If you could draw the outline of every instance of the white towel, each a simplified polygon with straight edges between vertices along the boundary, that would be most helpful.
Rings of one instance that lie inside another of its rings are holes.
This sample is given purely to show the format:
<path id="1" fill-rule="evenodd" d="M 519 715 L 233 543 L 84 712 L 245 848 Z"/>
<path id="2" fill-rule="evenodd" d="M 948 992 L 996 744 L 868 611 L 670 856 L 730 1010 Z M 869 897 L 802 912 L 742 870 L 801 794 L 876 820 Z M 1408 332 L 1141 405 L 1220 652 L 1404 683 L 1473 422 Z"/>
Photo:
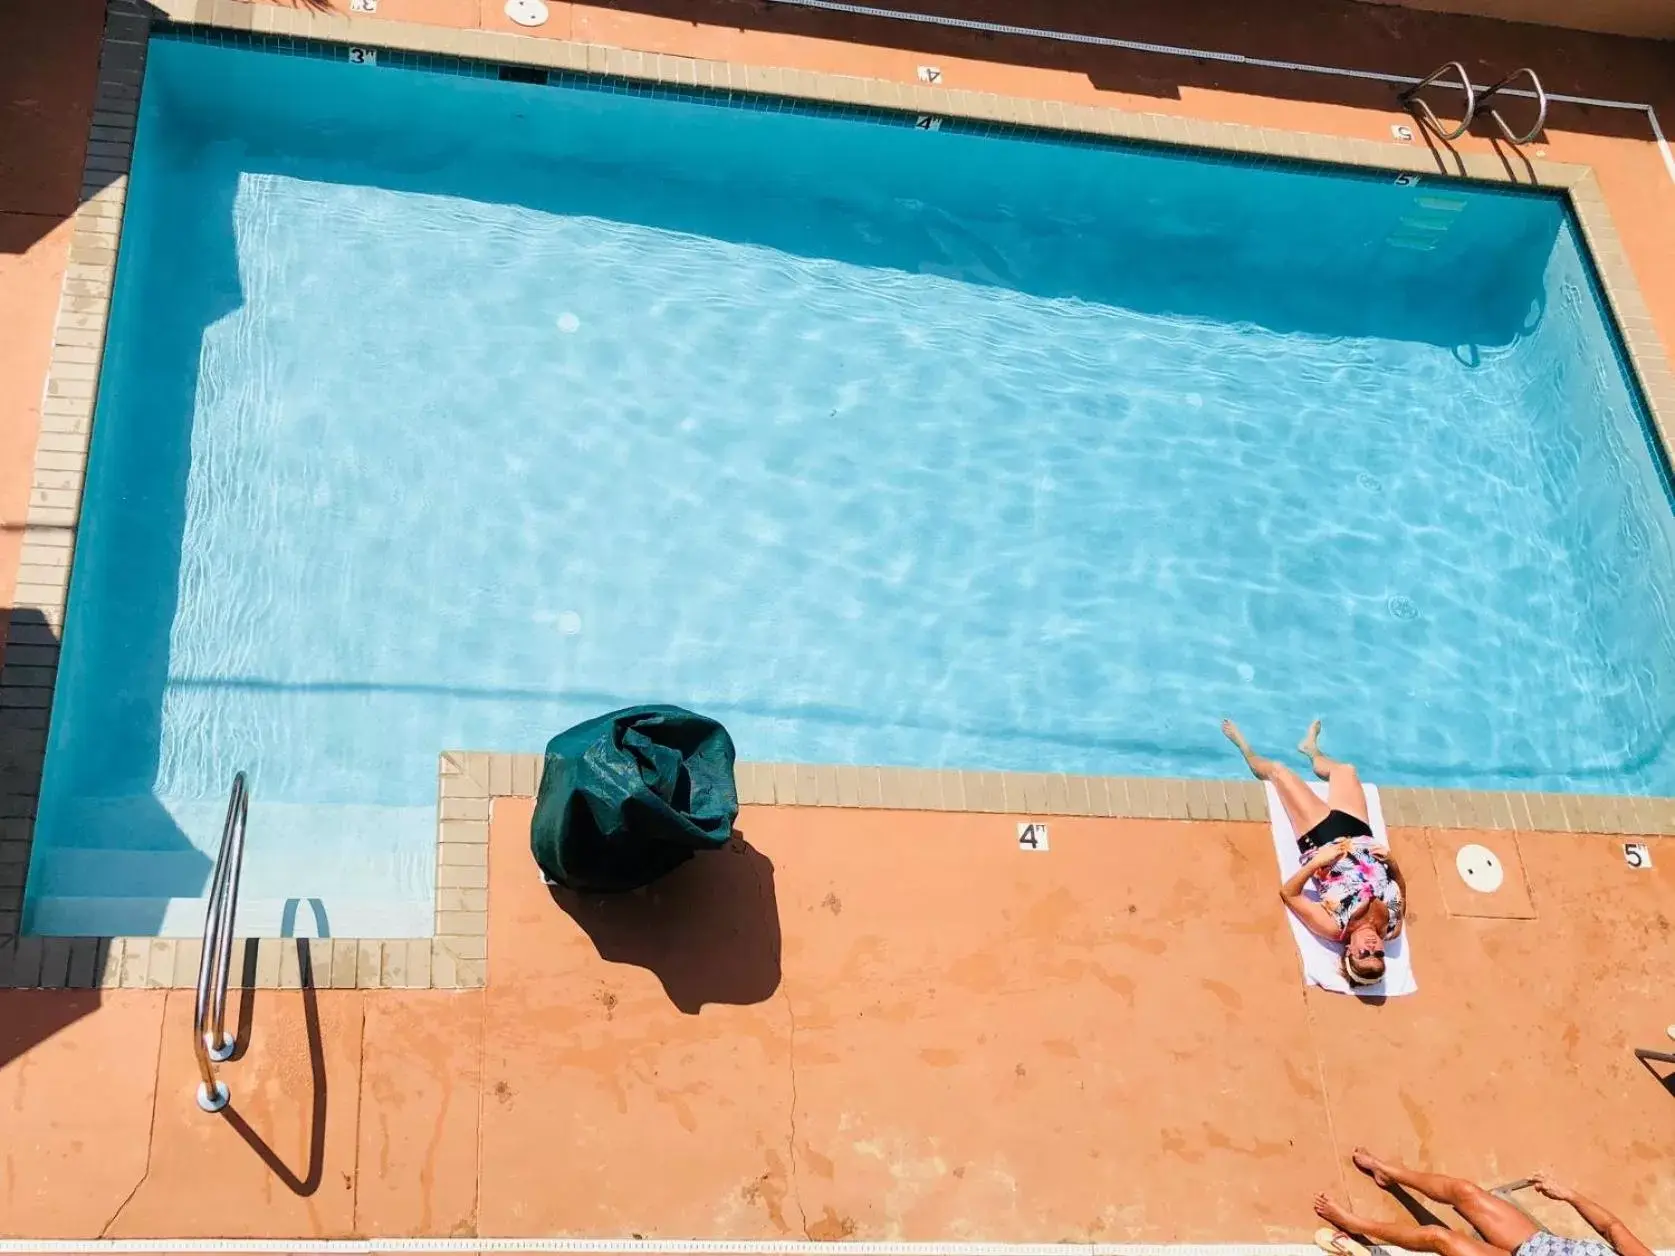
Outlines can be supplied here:
<path id="1" fill-rule="evenodd" d="M 1351 987 L 1340 970 L 1341 948 L 1316 937 L 1288 908 L 1283 908 L 1300 953 L 1306 981 L 1327 990 L 1364 996 L 1396 996 L 1418 992 L 1407 947 L 1407 930 L 1386 945 L 1386 974 L 1380 982 L 1369 986 Z M 1287 813 L 1272 783 L 1266 785 L 1273 841 L 1282 879 L 1289 879 L 1302 863 L 1295 835 Z M 1370 824 L 1376 840 L 1388 849 L 1388 835 L 1376 786 L 1365 786 Z M 1310 786 L 1323 800 L 1327 794 L 1327 784 L 1317 781 Z M 1305 895 L 1318 901 L 1318 893 L 1312 879 L 1305 885 Z"/>

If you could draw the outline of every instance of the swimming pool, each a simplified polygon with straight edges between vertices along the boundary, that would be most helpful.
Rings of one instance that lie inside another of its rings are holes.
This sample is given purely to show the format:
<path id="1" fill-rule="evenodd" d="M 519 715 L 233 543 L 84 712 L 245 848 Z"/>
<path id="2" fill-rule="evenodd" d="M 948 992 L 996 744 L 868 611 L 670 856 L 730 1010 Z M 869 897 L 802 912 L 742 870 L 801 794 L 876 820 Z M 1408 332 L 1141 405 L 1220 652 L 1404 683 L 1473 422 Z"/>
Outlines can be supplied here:
<path id="1" fill-rule="evenodd" d="M 1285 747 L 1313 715 L 1376 779 L 1443 786 L 1669 793 L 1675 532 L 1666 485 L 1563 203 L 1549 196 L 1225 161 L 1179 154 L 379 67 L 162 38 L 152 42 L 30 877 L 31 928 L 44 933 L 193 933 L 232 772 L 250 771 L 254 796 L 242 926 L 268 932 L 310 897 L 339 936 L 430 932 L 436 753 L 447 746 L 527 751 L 584 716 L 639 700 L 681 701 L 724 719 L 746 758 L 1190 776 L 1235 772 L 1216 721 L 1234 714 L 1260 744 Z"/>

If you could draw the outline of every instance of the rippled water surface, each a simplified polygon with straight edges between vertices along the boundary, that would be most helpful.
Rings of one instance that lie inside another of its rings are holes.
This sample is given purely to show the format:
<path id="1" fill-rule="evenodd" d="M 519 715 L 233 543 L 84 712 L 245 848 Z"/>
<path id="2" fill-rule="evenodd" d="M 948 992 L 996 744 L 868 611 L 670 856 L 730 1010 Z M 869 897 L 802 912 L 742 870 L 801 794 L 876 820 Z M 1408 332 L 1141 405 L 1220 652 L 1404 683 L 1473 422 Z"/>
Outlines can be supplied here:
<path id="1" fill-rule="evenodd" d="M 1198 161 L 322 63 L 160 41 L 152 62 L 66 646 L 42 826 L 77 844 L 149 800 L 201 846 L 234 769 L 253 771 L 258 805 L 292 806 L 300 851 L 336 804 L 371 806 L 351 826 L 372 870 L 426 892 L 436 753 L 446 746 L 525 751 L 593 712 L 644 700 L 681 702 L 721 717 L 748 758 L 1133 774 L 1230 775 L 1216 721 L 1233 714 L 1261 745 L 1289 747 L 1311 716 L 1377 780 L 1443 785 L 1645 792 L 1675 789 L 1665 730 L 1671 711 L 1671 507 L 1570 226 L 1556 200 Z"/>

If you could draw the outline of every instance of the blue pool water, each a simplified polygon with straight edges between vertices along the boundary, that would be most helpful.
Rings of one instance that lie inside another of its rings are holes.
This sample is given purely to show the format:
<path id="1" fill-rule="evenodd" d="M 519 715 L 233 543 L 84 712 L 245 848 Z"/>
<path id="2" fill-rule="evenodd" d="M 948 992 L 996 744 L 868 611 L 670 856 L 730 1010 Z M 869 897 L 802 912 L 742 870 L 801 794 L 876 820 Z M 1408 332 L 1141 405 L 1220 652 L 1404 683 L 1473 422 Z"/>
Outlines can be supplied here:
<path id="1" fill-rule="evenodd" d="M 316 898 L 336 934 L 429 932 L 437 752 L 448 747 L 529 751 L 580 718 L 643 699 L 684 703 L 723 718 L 749 758 L 1129 774 L 1234 775 L 1217 720 L 1233 714 L 1261 746 L 1287 748 L 1318 714 L 1334 748 L 1386 783 L 1638 792 L 1675 790 L 1666 726 L 1675 705 L 1675 530 L 1667 491 L 1565 210 L 1550 197 L 1242 164 L 348 64 L 159 39 L 151 55 L 30 885 L 37 930 L 192 931 L 228 785 L 239 768 L 254 781 L 245 925 L 276 930 L 288 900 Z"/>

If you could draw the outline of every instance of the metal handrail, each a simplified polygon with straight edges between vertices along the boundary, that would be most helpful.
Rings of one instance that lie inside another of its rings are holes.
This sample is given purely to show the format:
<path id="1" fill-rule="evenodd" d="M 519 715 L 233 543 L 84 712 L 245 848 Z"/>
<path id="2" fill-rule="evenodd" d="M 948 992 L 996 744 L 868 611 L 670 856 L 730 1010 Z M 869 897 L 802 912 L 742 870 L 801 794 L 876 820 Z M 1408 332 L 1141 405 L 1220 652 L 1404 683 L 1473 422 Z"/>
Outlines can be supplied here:
<path id="1" fill-rule="evenodd" d="M 1544 130 L 1550 100 L 1532 68 L 1521 67 L 1481 92 L 1476 89 L 1462 64 L 1455 61 L 1446 63 L 1398 95 L 1400 102 L 1409 109 L 1443 141 L 1451 141 L 1465 134 L 1480 113 L 1485 113 L 1493 121 L 1507 141 L 1516 146 L 1528 144 Z M 1449 81 L 1446 86 L 1461 86 L 1465 96 L 1465 112 L 1459 125 L 1451 130 L 1447 129 L 1428 104 L 1418 94 L 1425 88 L 1440 81 L 1449 71 L 1458 77 L 1458 84 Z M 1523 135 L 1514 133 L 1496 109 L 1485 107 L 1490 100 L 1504 91 L 1531 96 L 1539 103 L 1535 124 Z M 1512 89 L 1510 84 L 1527 75 L 1533 90 Z"/>
<path id="2" fill-rule="evenodd" d="M 1409 107 L 1444 141 L 1451 141 L 1465 134 L 1475 117 L 1478 105 L 1478 99 L 1470 77 L 1461 63 L 1456 61 L 1446 63 L 1399 95 L 1400 103 Z M 1420 98 L 1417 93 L 1439 80 L 1451 70 L 1456 74 L 1465 93 L 1466 107 L 1463 119 L 1457 128 L 1447 132 L 1427 102 Z"/>
<path id="3" fill-rule="evenodd" d="M 1531 83 L 1534 96 L 1538 103 L 1538 113 L 1534 126 L 1523 135 L 1515 135 L 1498 112 L 1492 108 L 1487 110 L 1488 115 L 1509 142 L 1516 146 L 1521 146 L 1534 140 L 1544 129 L 1547 117 L 1549 101 L 1542 84 L 1532 69 L 1528 67 L 1521 67 L 1481 93 L 1476 100 L 1477 111 L 1482 111 L 1487 102 L 1521 76 L 1527 76 Z"/>
<path id="4" fill-rule="evenodd" d="M 209 891 L 202 954 L 197 982 L 194 1027 L 194 1048 L 202 1080 L 197 1091 L 197 1103 L 204 1112 L 219 1112 L 230 1100 L 228 1084 L 217 1078 L 214 1064 L 232 1056 L 236 1040 L 225 1032 L 225 1015 L 236 910 L 248 812 L 248 793 L 245 774 L 240 770 L 233 780 L 221 841 Z"/>

